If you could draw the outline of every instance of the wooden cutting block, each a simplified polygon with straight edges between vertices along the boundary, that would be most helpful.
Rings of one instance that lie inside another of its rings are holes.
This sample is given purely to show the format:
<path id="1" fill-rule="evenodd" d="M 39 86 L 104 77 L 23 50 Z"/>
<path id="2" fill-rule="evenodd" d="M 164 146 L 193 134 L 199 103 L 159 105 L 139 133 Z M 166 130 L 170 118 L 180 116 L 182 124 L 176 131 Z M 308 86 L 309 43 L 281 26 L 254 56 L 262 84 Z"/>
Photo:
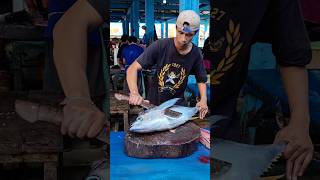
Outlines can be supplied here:
<path id="1" fill-rule="evenodd" d="M 140 158 L 172 158 L 183 157 L 191 155 L 193 152 L 197 150 L 197 144 L 199 140 L 200 134 L 200 128 L 195 124 L 191 121 L 190 121 L 178 127 L 173 131 L 165 131 L 149 133 L 138 133 L 128 132 L 125 136 L 125 152 L 128 156 Z"/>

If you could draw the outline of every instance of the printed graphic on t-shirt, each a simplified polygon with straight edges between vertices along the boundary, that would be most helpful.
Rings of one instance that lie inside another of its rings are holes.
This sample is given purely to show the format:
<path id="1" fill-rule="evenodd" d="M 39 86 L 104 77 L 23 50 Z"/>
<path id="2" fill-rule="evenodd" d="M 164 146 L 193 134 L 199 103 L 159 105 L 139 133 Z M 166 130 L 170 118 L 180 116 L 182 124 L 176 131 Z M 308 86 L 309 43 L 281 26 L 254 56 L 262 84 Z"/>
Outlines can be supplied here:
<path id="1" fill-rule="evenodd" d="M 226 32 L 220 35 L 218 31 L 215 31 L 214 36 L 210 38 L 209 44 L 209 49 L 215 56 L 218 60 L 218 62 L 211 72 L 210 81 L 211 85 L 216 85 L 220 84 L 220 80 L 233 66 L 241 48 L 242 48 L 243 44 L 240 39 L 241 34 L 240 33 L 240 24 L 234 21 L 226 15 L 226 11 L 217 8 L 213 8 L 211 15 L 216 24 L 222 23 L 227 26 L 220 26 L 226 28 L 222 31 Z"/>
<path id="2" fill-rule="evenodd" d="M 159 87 L 159 92 L 163 93 L 164 92 L 168 92 L 173 95 L 176 93 L 177 89 L 179 89 L 183 84 L 186 78 L 186 71 L 184 67 L 183 68 L 180 64 L 174 63 L 170 63 L 172 64 L 167 64 L 161 69 L 159 75 L 158 73 Z"/>

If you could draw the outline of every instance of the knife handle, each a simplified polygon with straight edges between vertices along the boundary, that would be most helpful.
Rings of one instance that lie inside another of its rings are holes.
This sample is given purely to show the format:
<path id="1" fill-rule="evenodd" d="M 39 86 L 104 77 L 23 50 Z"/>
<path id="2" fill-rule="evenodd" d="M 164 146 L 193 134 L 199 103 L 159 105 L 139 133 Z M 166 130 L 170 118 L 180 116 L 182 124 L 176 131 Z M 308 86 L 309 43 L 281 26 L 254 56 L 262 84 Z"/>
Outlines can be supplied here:
<path id="1" fill-rule="evenodd" d="M 114 95 L 116 99 L 121 101 L 122 100 L 129 101 L 129 96 L 123 94 L 117 93 L 114 94 Z M 148 101 L 144 100 L 143 100 L 141 104 L 141 106 L 147 109 L 149 109 L 155 107 L 155 105 L 149 103 Z"/>

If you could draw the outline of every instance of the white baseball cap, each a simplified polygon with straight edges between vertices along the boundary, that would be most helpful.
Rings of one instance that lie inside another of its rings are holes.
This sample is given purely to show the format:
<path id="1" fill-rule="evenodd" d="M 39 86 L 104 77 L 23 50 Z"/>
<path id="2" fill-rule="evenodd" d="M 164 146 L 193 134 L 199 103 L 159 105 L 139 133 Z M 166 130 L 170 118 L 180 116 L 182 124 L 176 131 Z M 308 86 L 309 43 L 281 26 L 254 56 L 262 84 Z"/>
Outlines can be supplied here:
<path id="1" fill-rule="evenodd" d="M 186 33 L 194 32 L 195 31 L 199 30 L 200 24 L 200 17 L 195 11 L 191 10 L 185 10 L 181 12 L 180 12 L 176 22 L 176 25 L 178 29 Z"/>

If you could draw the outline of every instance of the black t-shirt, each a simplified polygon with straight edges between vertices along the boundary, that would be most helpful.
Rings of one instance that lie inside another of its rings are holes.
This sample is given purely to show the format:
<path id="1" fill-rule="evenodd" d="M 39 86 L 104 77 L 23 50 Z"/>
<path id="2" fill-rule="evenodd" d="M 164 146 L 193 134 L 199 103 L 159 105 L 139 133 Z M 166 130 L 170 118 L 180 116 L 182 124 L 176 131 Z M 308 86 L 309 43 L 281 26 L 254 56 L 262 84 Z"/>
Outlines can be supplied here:
<path id="1" fill-rule="evenodd" d="M 175 47 L 173 38 L 168 38 L 166 39 L 161 39 L 153 43 L 146 49 L 144 53 L 140 55 L 137 59 L 138 63 L 145 69 L 151 68 L 152 66 L 156 65 L 156 75 L 154 83 L 149 89 L 147 98 L 152 104 L 158 105 L 163 102 L 169 99 L 178 97 L 183 99 L 184 92 L 186 88 L 187 82 L 188 77 L 190 73 L 195 75 L 197 82 L 206 82 L 207 78 L 205 69 L 203 64 L 201 51 L 198 47 L 194 45 L 189 53 L 185 55 L 180 55 Z"/>
<path id="2" fill-rule="evenodd" d="M 238 95 L 247 75 L 250 51 L 251 45 L 258 41 L 271 43 L 274 55 L 278 64 L 284 66 L 303 66 L 309 63 L 311 59 L 311 52 L 310 43 L 305 28 L 302 16 L 301 15 L 299 2 L 295 0 L 221 0 L 219 1 L 214 1 L 211 12 L 210 31 L 210 40 L 211 52 L 209 52 L 212 60 L 211 89 L 213 95 L 211 110 L 212 114 L 222 114 L 230 117 L 231 120 L 234 114 Z M 231 121 L 227 121 L 220 122 L 226 126 L 231 126 Z"/>

